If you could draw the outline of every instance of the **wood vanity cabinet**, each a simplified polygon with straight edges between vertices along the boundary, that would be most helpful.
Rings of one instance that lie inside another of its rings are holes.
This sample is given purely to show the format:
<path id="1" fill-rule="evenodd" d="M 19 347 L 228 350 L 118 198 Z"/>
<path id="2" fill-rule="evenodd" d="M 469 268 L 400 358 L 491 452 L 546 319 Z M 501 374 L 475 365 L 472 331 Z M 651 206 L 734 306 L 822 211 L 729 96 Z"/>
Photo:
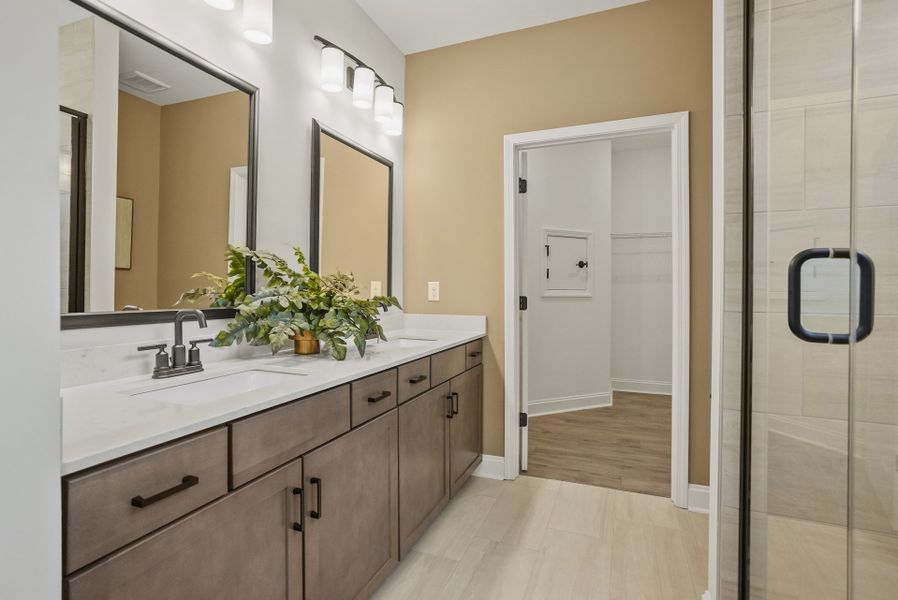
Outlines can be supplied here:
<path id="1" fill-rule="evenodd" d="M 450 494 L 449 427 L 451 401 L 450 386 L 448 382 L 401 405 L 398 410 L 399 428 L 399 442 L 400 558 L 404 556 L 448 502 Z"/>
<path id="2" fill-rule="evenodd" d="M 64 581 L 67 600 L 246 600 L 300 600 L 302 596 L 302 534 L 292 526 L 301 521 L 301 498 L 293 492 L 302 485 L 302 460 L 297 460 L 100 561 Z"/>
<path id="3" fill-rule="evenodd" d="M 305 522 L 305 574 L 306 596 L 309 600 L 346 600 L 369 597 L 398 562 L 398 412 L 394 410 L 304 456 Z"/>
<path id="4" fill-rule="evenodd" d="M 173 442 L 64 478 L 65 540 L 64 596 L 68 600 L 356 600 L 370 597 L 481 463 L 483 367 L 480 363 L 480 342 L 463 345 L 266 410 Z"/>
<path id="5" fill-rule="evenodd" d="M 482 376 L 483 366 L 479 365 L 453 378 L 450 383 L 450 391 L 452 410 L 452 417 L 449 421 L 449 458 L 451 481 L 451 495 L 454 496 L 461 488 L 482 460 Z"/>

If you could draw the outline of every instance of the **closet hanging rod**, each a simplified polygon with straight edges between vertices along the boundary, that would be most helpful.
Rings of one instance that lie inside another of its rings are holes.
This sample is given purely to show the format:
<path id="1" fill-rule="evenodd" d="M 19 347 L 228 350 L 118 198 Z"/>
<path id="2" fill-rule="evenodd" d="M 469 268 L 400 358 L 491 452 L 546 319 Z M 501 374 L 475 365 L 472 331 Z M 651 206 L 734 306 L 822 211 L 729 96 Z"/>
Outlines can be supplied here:
<path id="1" fill-rule="evenodd" d="M 611 239 L 631 239 L 654 238 L 670 238 L 672 234 L 669 232 L 649 232 L 645 233 L 611 233 Z"/>

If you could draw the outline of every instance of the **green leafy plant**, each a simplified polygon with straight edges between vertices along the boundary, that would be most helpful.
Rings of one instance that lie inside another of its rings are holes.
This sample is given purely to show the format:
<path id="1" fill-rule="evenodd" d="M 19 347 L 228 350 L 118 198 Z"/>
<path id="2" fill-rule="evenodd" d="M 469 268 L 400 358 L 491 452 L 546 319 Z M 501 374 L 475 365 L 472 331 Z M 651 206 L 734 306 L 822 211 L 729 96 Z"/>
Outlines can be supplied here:
<path id="1" fill-rule="evenodd" d="M 232 247 L 228 249 L 229 275 L 226 279 L 200 272 L 197 277 L 205 278 L 210 285 L 185 292 L 182 296 L 183 301 L 204 298 L 210 299 L 214 306 L 233 306 L 237 312 L 234 319 L 215 338 L 213 346 L 226 346 L 243 342 L 253 345 L 270 345 L 274 354 L 287 345 L 291 338 L 305 332 L 311 333 L 336 360 L 344 360 L 349 339 L 364 357 L 368 338 L 374 336 L 387 341 L 379 321 L 379 310 L 392 306 L 401 307 L 396 297 L 380 296 L 369 299 L 362 298 L 352 275 L 339 272 L 332 275 L 321 276 L 310 269 L 303 253 L 297 246 L 293 250 L 299 269 L 292 268 L 286 260 L 272 253 Z M 235 294 L 230 273 L 238 273 L 237 261 L 244 267 L 243 283 L 247 259 L 261 269 L 265 282 L 255 294 Z"/>

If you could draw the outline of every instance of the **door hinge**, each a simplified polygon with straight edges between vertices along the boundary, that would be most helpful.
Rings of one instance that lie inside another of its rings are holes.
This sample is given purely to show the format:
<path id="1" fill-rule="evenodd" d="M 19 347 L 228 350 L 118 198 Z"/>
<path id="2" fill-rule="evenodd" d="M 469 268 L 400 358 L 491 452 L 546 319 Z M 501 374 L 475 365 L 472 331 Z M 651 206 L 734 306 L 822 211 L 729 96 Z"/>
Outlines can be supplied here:
<path id="1" fill-rule="evenodd" d="M 546 256 L 549 257 L 550 255 L 550 245 L 548 244 L 545 245 L 546 251 Z"/>
<path id="2" fill-rule="evenodd" d="M 520 427 L 527 427 L 528 425 L 528 414 L 523 412 L 522 411 L 519 415 L 519 423 Z"/>
<path id="3" fill-rule="evenodd" d="M 519 296 L 519 309 L 523 311 L 528 309 L 528 300 L 527 296 Z"/>
<path id="4" fill-rule="evenodd" d="M 518 181 L 518 192 L 522 194 L 527 193 L 528 186 L 527 184 L 527 180 L 523 178 L 519 178 Z"/>

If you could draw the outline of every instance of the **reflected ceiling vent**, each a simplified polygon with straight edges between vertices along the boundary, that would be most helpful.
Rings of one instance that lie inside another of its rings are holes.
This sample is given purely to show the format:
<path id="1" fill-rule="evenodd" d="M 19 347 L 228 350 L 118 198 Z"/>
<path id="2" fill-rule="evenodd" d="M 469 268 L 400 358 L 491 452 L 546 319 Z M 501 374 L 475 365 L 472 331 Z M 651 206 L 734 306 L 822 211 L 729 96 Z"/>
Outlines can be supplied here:
<path id="1" fill-rule="evenodd" d="M 155 93 L 170 89 L 172 87 L 165 83 L 136 70 L 120 74 L 120 83 L 125 86 L 144 93 Z"/>

